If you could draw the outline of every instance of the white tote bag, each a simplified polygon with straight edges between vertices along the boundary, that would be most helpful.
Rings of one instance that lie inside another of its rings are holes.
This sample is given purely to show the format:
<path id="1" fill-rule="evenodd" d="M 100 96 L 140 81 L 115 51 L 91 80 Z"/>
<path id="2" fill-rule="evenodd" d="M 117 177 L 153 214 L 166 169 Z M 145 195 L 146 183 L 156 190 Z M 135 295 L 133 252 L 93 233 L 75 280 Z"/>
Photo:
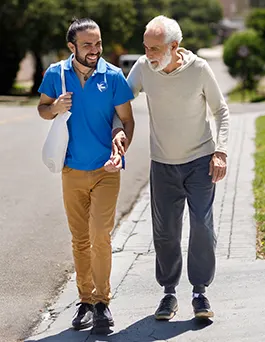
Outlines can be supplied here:
<path id="1" fill-rule="evenodd" d="M 44 163 L 52 173 L 60 173 L 64 165 L 65 157 L 69 139 L 69 135 L 67 125 L 67 121 L 72 113 L 68 111 L 62 114 L 58 114 L 53 121 L 53 122 L 49 131 L 42 150 L 42 159 Z M 66 93 L 65 79 L 64 70 L 64 61 L 61 61 L 61 72 L 62 90 L 62 94 Z"/>

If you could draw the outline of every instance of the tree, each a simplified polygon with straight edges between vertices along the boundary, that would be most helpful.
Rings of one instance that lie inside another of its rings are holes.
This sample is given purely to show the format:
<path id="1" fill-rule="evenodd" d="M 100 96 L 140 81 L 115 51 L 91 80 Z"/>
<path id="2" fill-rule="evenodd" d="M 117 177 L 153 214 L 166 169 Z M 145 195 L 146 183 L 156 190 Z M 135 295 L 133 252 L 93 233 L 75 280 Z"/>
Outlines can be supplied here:
<path id="1" fill-rule="evenodd" d="M 128 40 L 132 33 L 134 23 L 135 13 L 132 0 L 97 0 L 87 1 L 67 0 L 63 0 L 59 2 L 52 0 L 34 0 L 27 9 L 26 18 L 29 40 L 29 48 L 32 51 L 36 61 L 36 68 L 34 76 L 34 84 L 32 89 L 32 93 L 36 93 L 41 82 L 43 69 L 41 62 L 41 56 L 52 50 L 58 50 L 66 47 L 65 35 L 73 17 L 90 17 L 98 23 L 101 29 L 104 42 L 103 43 L 106 52 L 110 52 L 115 42 L 118 41 L 122 44 Z"/>
<path id="2" fill-rule="evenodd" d="M 19 64 L 26 52 L 26 44 L 27 42 L 24 27 L 23 13 L 25 9 L 25 2 L 21 2 L 17 0 L 10 0 L 1 5 L 0 6 L 0 44 L 1 48 L 0 53 L 0 94 L 8 94 L 8 93 L 12 86 L 17 73 L 19 69 Z"/>
<path id="3" fill-rule="evenodd" d="M 91 4 L 88 5 L 87 12 L 100 26 L 103 39 L 103 45 L 108 52 L 110 51 L 113 45 L 118 42 L 122 44 L 126 43 L 131 37 L 133 33 L 134 26 L 136 22 L 136 11 L 133 5 L 133 0 L 97 0 L 93 7 L 91 7 Z"/>
<path id="4" fill-rule="evenodd" d="M 198 51 L 201 48 L 207 47 L 211 45 L 213 37 L 212 30 L 206 25 L 199 23 L 198 23 L 187 17 L 188 18 L 181 19 L 179 22 L 183 35 L 183 41 L 181 45 L 190 50 L 194 52 Z"/>
<path id="5" fill-rule="evenodd" d="M 4 5 L 0 5 L 0 43 L 1 47 L 0 60 L 0 75 L 1 79 L 0 90 L 0 94 L 8 94 L 11 89 L 19 69 L 19 64 L 27 51 L 32 50 L 36 63 L 35 62 L 36 71 L 34 77 L 34 84 L 33 88 L 35 92 L 41 80 L 42 76 L 41 53 L 49 51 L 59 41 L 54 38 L 60 35 L 63 42 L 62 30 L 60 31 L 61 24 L 64 22 L 65 14 L 57 2 L 50 0 L 7 0 Z"/>
<path id="6" fill-rule="evenodd" d="M 255 30 L 265 39 L 265 8 L 259 8 L 261 9 L 256 8 L 258 9 L 253 9 L 249 14 L 246 19 L 246 26 Z"/>
<path id="7" fill-rule="evenodd" d="M 31 90 L 32 94 L 36 94 L 42 79 L 43 74 L 42 55 L 54 50 L 58 50 L 64 46 L 65 46 L 65 41 L 64 37 L 67 23 L 69 19 L 69 15 L 67 16 L 66 8 L 56 1 L 50 0 L 35 0 L 30 2 L 24 14 L 26 34 L 28 38 L 27 48 L 32 52 L 35 60 L 35 70 L 33 78 L 33 86 Z"/>
<path id="8" fill-rule="evenodd" d="M 35 94 L 42 79 L 43 68 L 41 56 L 51 51 L 57 51 L 66 47 L 65 34 L 73 16 L 79 17 L 92 17 L 101 27 L 105 54 L 110 54 L 117 49 L 121 51 L 125 48 L 131 52 L 142 52 L 142 37 L 147 23 L 154 17 L 160 14 L 169 15 L 180 21 L 183 30 L 185 47 L 190 48 L 195 51 L 202 46 L 209 45 L 213 36 L 211 25 L 221 19 L 221 8 L 217 0 L 134 0 L 62 0 L 58 1 L 50 0 L 5 0 L 5 4 L 0 6 L 0 43 L 1 47 L 0 58 L 0 75 L 1 79 L 0 94 L 8 93 L 14 81 L 19 67 L 19 63 L 27 51 L 32 51 L 35 58 L 35 65 L 34 84 L 31 92 Z"/>
<path id="9" fill-rule="evenodd" d="M 251 29 L 241 32 L 237 32 L 231 35 L 226 42 L 224 46 L 224 55 L 223 53 L 224 62 L 228 67 L 229 72 L 231 76 L 240 78 L 243 84 L 244 89 L 248 89 L 251 90 L 256 89 L 259 80 L 261 76 L 265 74 L 264 64 L 265 52 L 265 45 L 263 40 L 256 31 Z"/>
<path id="10" fill-rule="evenodd" d="M 4 5 L 0 5 L 0 42 L 1 46 L 0 63 L 0 72 L 1 80 L 0 93 L 8 93 L 10 90 L 14 81 L 19 67 L 19 63 L 24 56 L 26 51 L 31 51 L 35 59 L 35 64 L 34 83 L 32 89 L 32 94 L 36 93 L 42 79 L 43 69 L 41 56 L 52 51 L 57 51 L 66 47 L 65 35 L 73 17 L 90 17 L 99 23 L 102 30 L 105 51 L 110 52 L 115 42 L 125 43 L 129 39 L 132 34 L 136 14 L 132 0 L 63 0 L 59 1 L 49 0 L 7 0 Z"/>
<path id="11" fill-rule="evenodd" d="M 103 42 L 104 54 L 109 57 L 110 61 L 115 64 L 119 63 L 118 62 L 118 58 L 120 54 L 124 53 L 124 46 L 131 38 L 133 34 L 136 21 L 136 11 L 133 4 L 133 0 L 97 0 L 93 6 L 89 3 L 87 11 L 88 15 L 92 18 L 100 25 Z"/>
<path id="12" fill-rule="evenodd" d="M 153 18 L 161 14 L 169 15 L 170 4 L 172 0 L 133 0 L 135 11 L 136 9 L 136 20 L 135 25 L 133 28 L 132 36 L 129 41 L 125 45 L 126 49 L 132 53 L 139 53 L 143 52 L 143 47 L 142 42 L 146 24 Z"/>
<path id="13" fill-rule="evenodd" d="M 214 28 L 217 23 L 221 20 L 223 15 L 222 8 L 218 0 L 179 0 L 177 1 L 173 1 L 171 7 L 171 16 L 178 21 L 183 32 L 183 41 L 182 45 L 186 48 L 196 52 L 199 48 L 203 47 L 207 47 L 211 45 L 214 37 Z"/>

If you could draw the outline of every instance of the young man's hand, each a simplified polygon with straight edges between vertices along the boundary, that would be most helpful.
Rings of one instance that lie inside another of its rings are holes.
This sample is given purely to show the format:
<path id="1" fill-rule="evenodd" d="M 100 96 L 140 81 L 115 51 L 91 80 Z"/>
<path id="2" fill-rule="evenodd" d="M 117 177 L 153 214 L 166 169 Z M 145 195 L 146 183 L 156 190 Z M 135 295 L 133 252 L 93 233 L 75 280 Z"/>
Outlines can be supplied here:
<path id="1" fill-rule="evenodd" d="M 72 92 L 68 92 L 65 94 L 63 94 L 59 96 L 59 98 L 54 101 L 53 106 L 53 112 L 57 114 L 62 114 L 66 112 L 71 109 L 72 103 Z"/>
<path id="2" fill-rule="evenodd" d="M 121 170 L 122 166 L 122 158 L 115 143 L 113 141 L 112 146 L 112 152 L 109 160 L 105 163 L 104 167 L 107 172 L 117 172 Z"/>

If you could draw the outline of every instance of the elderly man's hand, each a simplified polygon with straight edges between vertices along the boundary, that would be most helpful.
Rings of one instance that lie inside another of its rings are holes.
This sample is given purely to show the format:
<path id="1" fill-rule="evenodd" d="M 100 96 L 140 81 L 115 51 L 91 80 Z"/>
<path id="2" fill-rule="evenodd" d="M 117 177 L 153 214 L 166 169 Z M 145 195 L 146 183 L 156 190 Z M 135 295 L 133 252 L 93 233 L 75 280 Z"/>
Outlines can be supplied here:
<path id="1" fill-rule="evenodd" d="M 225 153 L 219 152 L 215 152 L 210 162 L 210 166 L 209 175 L 212 176 L 212 182 L 215 183 L 216 183 L 224 178 L 226 174 L 227 166 L 226 159 L 227 157 Z"/>
<path id="2" fill-rule="evenodd" d="M 121 170 L 122 166 L 122 158 L 120 154 L 119 153 L 117 146 L 116 146 L 113 141 L 112 146 L 112 152 L 110 158 L 104 165 L 105 170 L 108 172 L 117 172 Z"/>
<path id="3" fill-rule="evenodd" d="M 128 148 L 129 144 L 129 142 L 126 136 L 124 130 L 120 128 L 115 128 L 117 129 L 114 129 L 112 134 L 113 142 L 116 146 L 120 155 L 124 155 L 126 152 Z"/>

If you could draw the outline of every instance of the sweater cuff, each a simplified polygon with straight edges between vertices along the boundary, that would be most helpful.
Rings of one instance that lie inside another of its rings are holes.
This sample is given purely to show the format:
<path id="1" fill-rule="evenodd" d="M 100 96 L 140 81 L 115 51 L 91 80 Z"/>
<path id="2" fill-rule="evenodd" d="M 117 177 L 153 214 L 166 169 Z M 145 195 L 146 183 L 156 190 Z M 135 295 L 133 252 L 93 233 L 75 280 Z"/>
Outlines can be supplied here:
<path id="1" fill-rule="evenodd" d="M 227 151 L 226 149 L 222 148 L 216 148 L 215 152 L 220 152 L 226 154 L 226 156 L 228 156 Z"/>

